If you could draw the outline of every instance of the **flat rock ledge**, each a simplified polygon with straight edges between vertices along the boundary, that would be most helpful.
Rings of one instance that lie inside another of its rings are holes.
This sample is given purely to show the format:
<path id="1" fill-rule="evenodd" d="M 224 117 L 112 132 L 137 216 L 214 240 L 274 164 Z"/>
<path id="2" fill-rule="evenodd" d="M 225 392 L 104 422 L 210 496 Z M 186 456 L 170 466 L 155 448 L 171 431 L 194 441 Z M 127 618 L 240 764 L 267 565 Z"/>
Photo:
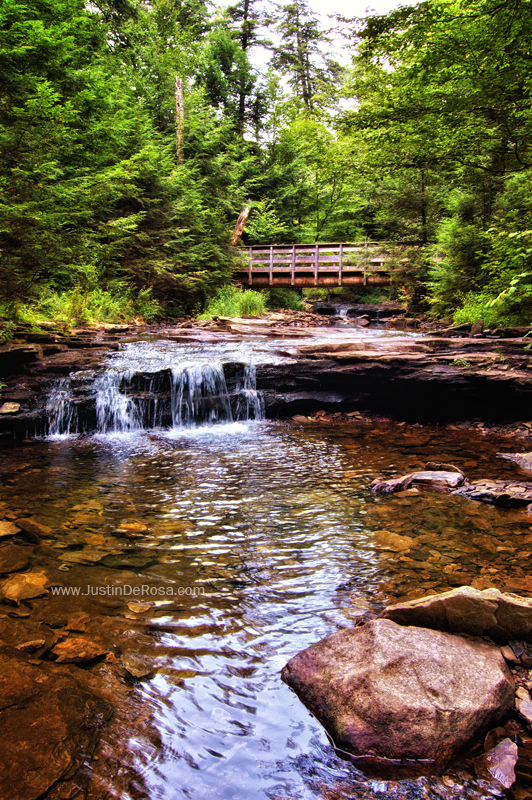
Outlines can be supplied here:
<path id="1" fill-rule="evenodd" d="M 420 627 L 405 627 L 387 619 L 376 619 L 357 627 L 339 631 L 294 656 L 283 669 L 282 677 L 326 729 L 338 750 L 370 774 L 393 778 L 440 772 L 473 737 L 496 723 L 512 708 L 514 700 L 514 681 L 499 647 L 477 639 L 469 639 Z"/>
<path id="2" fill-rule="evenodd" d="M 497 642 L 503 643 L 518 640 L 532 642 L 532 599 L 508 593 L 503 593 L 494 587 L 482 591 L 468 586 L 464 586 L 440 594 L 421 598 L 390 606 L 382 612 L 381 618 L 390 620 L 404 626 L 418 626 L 452 633 L 479 636 L 487 636 Z"/>
<path id="3" fill-rule="evenodd" d="M 532 483 L 525 482 L 483 479 L 471 482 L 461 473 L 444 470 L 429 470 L 410 473 L 406 475 L 387 480 L 376 479 L 370 485 L 371 491 L 376 494 L 388 494 L 395 493 L 409 489 L 430 489 L 442 492 L 446 492 L 472 500 L 507 507 L 520 507 L 532 504 Z"/>

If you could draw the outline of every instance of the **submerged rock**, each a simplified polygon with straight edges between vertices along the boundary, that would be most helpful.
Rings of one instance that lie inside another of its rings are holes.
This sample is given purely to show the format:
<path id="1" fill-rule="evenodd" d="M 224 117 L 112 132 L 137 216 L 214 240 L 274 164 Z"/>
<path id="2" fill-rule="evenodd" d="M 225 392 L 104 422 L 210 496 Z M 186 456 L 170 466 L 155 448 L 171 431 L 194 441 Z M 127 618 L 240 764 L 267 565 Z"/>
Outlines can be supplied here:
<path id="1" fill-rule="evenodd" d="M 105 655 L 108 651 L 100 645 L 89 640 L 84 639 L 80 637 L 70 638 L 65 641 L 59 643 L 51 650 L 52 654 L 57 656 L 57 663 L 83 663 Z"/>
<path id="2" fill-rule="evenodd" d="M 47 577 L 44 573 L 32 572 L 27 573 L 19 573 L 12 576 L 0 584 L 0 595 L 7 599 L 19 604 L 21 600 L 32 599 L 47 594 L 49 581 Z"/>
<path id="3" fill-rule="evenodd" d="M 488 636 L 498 642 L 507 642 L 515 640 L 532 641 L 532 599 L 501 592 L 495 588 L 479 590 L 469 586 L 463 586 L 440 594 L 421 598 L 388 607 L 382 614 L 382 618 L 391 620 L 401 625 L 418 626 L 444 631 L 480 636 Z"/>
<path id="4" fill-rule="evenodd" d="M 21 660 L 1 655 L 0 660 L 0 723 L 2 734 L 0 741 L 0 796 L 5 800 L 36 800 L 63 778 L 71 778 L 82 762 L 92 754 L 104 721 L 111 716 L 111 708 L 107 703 L 82 691 L 72 678 L 63 674 L 50 674 Z"/>
<path id="5" fill-rule="evenodd" d="M 376 774 L 396 777 L 441 770 L 473 736 L 499 720 L 513 705 L 514 683 L 499 648 L 482 642 L 416 627 L 406 628 L 382 618 L 333 634 L 296 655 L 283 669 L 282 677 L 324 726 L 338 748 L 352 756 L 358 766 Z"/>
<path id="6" fill-rule="evenodd" d="M 30 561 L 30 557 L 32 550 L 26 547 L 22 547 L 12 544 L 8 544 L 0 547 L 0 573 L 9 573 L 18 571 L 27 567 Z"/>

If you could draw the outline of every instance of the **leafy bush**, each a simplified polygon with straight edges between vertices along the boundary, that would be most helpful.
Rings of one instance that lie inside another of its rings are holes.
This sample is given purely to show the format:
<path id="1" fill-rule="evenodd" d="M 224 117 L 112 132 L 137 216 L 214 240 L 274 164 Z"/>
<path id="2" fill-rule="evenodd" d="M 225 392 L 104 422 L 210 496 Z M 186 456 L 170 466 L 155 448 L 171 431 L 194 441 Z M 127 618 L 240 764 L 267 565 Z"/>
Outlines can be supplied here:
<path id="1" fill-rule="evenodd" d="M 290 289 L 277 288 L 269 290 L 268 306 L 272 308 L 285 309 L 299 311 L 304 310 L 304 304 L 297 291 Z"/>
<path id="2" fill-rule="evenodd" d="M 13 322 L 26 324 L 37 328 L 42 320 L 51 320 L 65 326 L 76 325 L 97 325 L 103 323 L 124 322 L 139 318 L 146 321 L 152 320 L 161 313 L 160 304 L 151 296 L 151 289 L 142 289 L 137 294 L 132 287 L 118 281 L 110 290 L 97 289 L 85 290 L 78 287 L 65 292 L 47 291 L 35 302 L 8 306 L 4 304 L 0 309 L 0 314 Z"/>
<path id="3" fill-rule="evenodd" d="M 200 316 L 201 319 L 209 319 L 215 316 L 237 317 L 242 316 L 260 316 L 266 312 L 266 299 L 263 293 L 251 290 L 244 291 L 236 286 L 228 285 L 221 288 L 213 298 L 208 303 L 204 312 Z"/>

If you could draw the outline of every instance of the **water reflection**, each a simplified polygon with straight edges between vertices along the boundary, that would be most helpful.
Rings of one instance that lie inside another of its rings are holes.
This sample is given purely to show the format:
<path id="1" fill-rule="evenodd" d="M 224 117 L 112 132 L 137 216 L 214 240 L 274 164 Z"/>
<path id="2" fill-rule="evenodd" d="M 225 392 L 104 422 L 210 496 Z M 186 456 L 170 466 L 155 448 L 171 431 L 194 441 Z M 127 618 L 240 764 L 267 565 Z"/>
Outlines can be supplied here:
<path id="1" fill-rule="evenodd" d="M 466 467 L 472 478 L 515 475 L 515 465 L 496 460 L 493 453 L 516 444 L 427 428 L 330 427 L 323 423 L 301 429 L 281 424 L 240 423 L 164 433 L 135 433 L 28 444 L 11 448 L 4 466 L 5 498 L 10 508 L 31 513 L 54 532 L 36 551 L 34 565 L 75 585 L 128 583 L 134 580 L 156 587 L 191 590 L 179 596 L 139 598 L 150 604 L 140 618 L 122 596 L 103 599 L 122 620 L 144 619 L 148 635 L 132 633 L 109 620 L 100 632 L 120 648 L 132 647 L 151 659 L 158 671 L 152 680 L 135 685 L 137 701 L 158 732 L 159 744 L 150 745 L 142 725 L 130 731 L 129 747 L 144 787 L 117 786 L 117 797 L 210 800 L 413 797 L 483 797 L 483 789 L 462 773 L 446 783 L 425 779 L 394 784 L 370 781 L 335 755 L 323 731 L 279 678 L 280 667 L 297 651 L 352 621 L 356 615 L 400 597 L 412 597 L 464 584 L 505 588 L 527 584 L 526 565 L 532 553 L 532 534 L 527 517 L 440 495 L 426 494 L 373 498 L 366 489 L 374 477 L 410 470 L 433 458 Z"/>

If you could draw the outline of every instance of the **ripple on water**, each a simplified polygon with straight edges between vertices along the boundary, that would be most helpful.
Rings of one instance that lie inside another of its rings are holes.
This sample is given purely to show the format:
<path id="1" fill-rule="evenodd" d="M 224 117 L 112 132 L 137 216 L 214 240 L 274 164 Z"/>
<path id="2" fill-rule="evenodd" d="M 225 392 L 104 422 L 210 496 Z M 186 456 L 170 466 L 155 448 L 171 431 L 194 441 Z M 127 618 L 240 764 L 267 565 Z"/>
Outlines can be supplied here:
<path id="1" fill-rule="evenodd" d="M 80 553 L 97 561 L 75 565 L 76 574 L 88 583 L 93 575 L 126 580 L 125 568 L 156 585 L 191 590 L 170 600 L 157 598 L 145 615 L 149 634 L 143 638 L 143 652 L 155 660 L 159 671 L 151 681 L 136 685 L 136 692 L 160 736 L 159 746 L 148 745 L 142 726 L 132 731 L 129 747 L 150 799 L 196 798 L 203 800 L 383 798 L 483 798 L 483 789 L 465 775 L 455 775 L 446 785 L 431 779 L 393 783 L 368 780 L 334 753 L 323 730 L 279 678 L 280 669 L 294 653 L 352 621 L 356 615 L 402 596 L 437 591 L 477 579 L 503 586 L 520 568 L 513 554 L 517 543 L 528 539 L 528 525 L 518 514 L 479 507 L 457 498 L 431 495 L 373 498 L 366 489 L 373 477 L 422 464 L 433 441 L 434 457 L 476 458 L 488 478 L 514 466 L 489 460 L 501 444 L 439 431 L 418 439 L 424 454 L 419 456 L 408 432 L 391 426 L 384 437 L 369 428 L 357 432 L 331 427 L 295 429 L 283 424 L 239 423 L 189 431 L 127 434 L 34 443 L 9 450 L 10 463 L 22 467 L 7 478 L 6 500 L 53 527 L 58 540 L 41 556 L 44 567 L 65 554 Z M 382 532 L 390 531 L 414 540 L 409 550 L 393 550 Z M 70 570 L 68 558 L 64 562 L 65 584 Z"/>

